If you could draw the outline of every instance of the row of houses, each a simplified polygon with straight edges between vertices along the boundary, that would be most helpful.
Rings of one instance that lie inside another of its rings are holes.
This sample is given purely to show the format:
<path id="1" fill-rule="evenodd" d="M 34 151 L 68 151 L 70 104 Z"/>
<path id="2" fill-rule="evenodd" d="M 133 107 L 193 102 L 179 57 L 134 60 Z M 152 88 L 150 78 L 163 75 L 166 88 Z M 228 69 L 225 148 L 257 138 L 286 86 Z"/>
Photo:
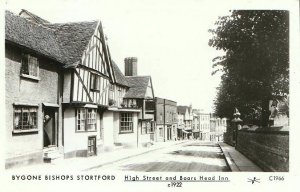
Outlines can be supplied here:
<path id="1" fill-rule="evenodd" d="M 112 150 L 118 147 L 133 147 L 148 146 L 156 142 L 192 138 L 208 140 L 210 129 L 209 123 L 211 119 L 206 119 L 207 114 L 199 114 L 190 107 L 177 106 L 177 102 L 155 96 L 151 76 L 138 76 L 138 66 L 136 57 L 124 58 L 124 64 L 125 74 L 123 74 L 113 59 L 100 21 L 61 23 L 51 23 L 26 10 L 22 10 L 18 15 L 6 10 L 5 17 L 5 83 L 6 127 L 6 168 L 34 163 L 49 162 L 57 158 L 84 157 L 96 155 L 104 151 Z"/>
<path id="2" fill-rule="evenodd" d="M 155 126 L 154 115 L 155 102 L 151 76 L 137 76 L 137 58 L 125 58 L 125 76 L 121 72 L 116 63 L 112 59 L 102 26 L 100 21 L 64 23 L 51 23 L 26 10 L 22 10 L 18 16 L 6 10 L 5 19 L 5 45 L 6 115 L 7 139 L 6 168 L 34 162 L 50 161 L 59 156 L 68 157 L 97 155 L 99 152 L 112 149 L 117 145 L 129 146 L 146 145 L 152 141 Z"/>
<path id="3" fill-rule="evenodd" d="M 193 109 L 191 105 L 189 106 L 178 106 L 178 132 L 177 137 L 180 139 L 197 139 L 207 141 L 222 141 L 223 139 L 223 133 L 226 132 L 227 123 L 227 119 L 225 118 L 220 118 L 211 113 L 206 113 L 199 109 Z"/>

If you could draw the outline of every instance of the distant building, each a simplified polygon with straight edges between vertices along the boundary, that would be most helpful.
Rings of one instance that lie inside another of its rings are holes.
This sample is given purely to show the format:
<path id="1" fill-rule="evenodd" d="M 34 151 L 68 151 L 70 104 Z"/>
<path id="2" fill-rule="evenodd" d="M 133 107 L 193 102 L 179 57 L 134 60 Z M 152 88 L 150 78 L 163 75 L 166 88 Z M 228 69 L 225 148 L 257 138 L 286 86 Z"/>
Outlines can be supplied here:
<path id="1" fill-rule="evenodd" d="M 193 119 L 192 106 L 178 106 L 177 109 L 179 125 L 178 126 L 178 132 L 179 138 L 184 139 L 188 139 L 192 138 L 192 127 Z"/>
<path id="2" fill-rule="evenodd" d="M 155 99 L 156 107 L 156 131 L 155 135 L 156 141 L 162 141 L 177 140 L 177 102 L 166 99 L 156 97 Z"/>
<path id="3" fill-rule="evenodd" d="M 227 123 L 227 119 L 225 118 L 221 118 L 217 117 L 213 114 L 211 114 L 210 121 L 210 140 L 213 141 L 223 141 L 223 136 L 226 131 Z"/>
<path id="4" fill-rule="evenodd" d="M 200 140 L 210 140 L 210 114 L 208 113 L 201 113 L 199 114 L 200 120 Z"/>
<path id="5" fill-rule="evenodd" d="M 193 138 L 196 139 L 200 139 L 200 110 L 198 109 L 194 109 L 192 110 L 193 114 L 193 121 L 192 128 Z"/>

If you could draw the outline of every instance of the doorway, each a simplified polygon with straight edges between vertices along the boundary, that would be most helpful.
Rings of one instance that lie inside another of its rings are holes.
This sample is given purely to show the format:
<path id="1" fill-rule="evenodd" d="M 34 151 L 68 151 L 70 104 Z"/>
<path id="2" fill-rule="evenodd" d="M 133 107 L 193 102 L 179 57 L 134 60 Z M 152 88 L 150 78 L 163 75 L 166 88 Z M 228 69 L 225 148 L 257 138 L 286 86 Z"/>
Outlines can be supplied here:
<path id="1" fill-rule="evenodd" d="M 87 155 L 90 156 L 96 155 L 96 136 L 91 136 L 89 137 L 88 138 L 88 148 Z"/>
<path id="2" fill-rule="evenodd" d="M 56 116 L 57 112 L 57 108 L 51 107 L 44 107 L 43 112 L 44 110 L 43 123 L 43 146 L 44 148 L 57 146 L 57 120 Z"/>
<path id="3" fill-rule="evenodd" d="M 172 127 L 171 126 L 167 126 L 167 140 L 172 140 Z"/>

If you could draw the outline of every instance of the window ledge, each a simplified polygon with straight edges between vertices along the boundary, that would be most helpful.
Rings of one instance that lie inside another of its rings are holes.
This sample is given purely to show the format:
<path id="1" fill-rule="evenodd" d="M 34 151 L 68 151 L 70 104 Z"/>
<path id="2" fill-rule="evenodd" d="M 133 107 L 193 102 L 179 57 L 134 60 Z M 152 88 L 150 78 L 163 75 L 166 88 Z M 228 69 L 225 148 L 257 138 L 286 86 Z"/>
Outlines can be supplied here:
<path id="1" fill-rule="evenodd" d="M 93 132 L 97 132 L 97 130 L 87 130 L 89 131 L 85 130 L 81 131 L 82 130 L 76 130 L 76 133 L 84 133 Z"/>
<path id="2" fill-rule="evenodd" d="M 119 132 L 119 134 L 131 134 L 135 132 L 132 131 L 130 132 Z"/>
<path id="3" fill-rule="evenodd" d="M 31 129 L 27 130 L 14 130 L 11 132 L 15 134 L 28 133 L 33 133 L 38 132 L 38 129 Z"/>
<path id="4" fill-rule="evenodd" d="M 39 105 L 38 104 L 24 103 L 18 102 L 14 102 L 13 105 L 16 106 L 25 106 L 34 107 L 38 107 Z"/>
<path id="5" fill-rule="evenodd" d="M 35 76 L 23 74 L 20 75 L 20 76 L 25 78 L 34 80 L 39 81 L 40 79 L 40 78 Z"/>

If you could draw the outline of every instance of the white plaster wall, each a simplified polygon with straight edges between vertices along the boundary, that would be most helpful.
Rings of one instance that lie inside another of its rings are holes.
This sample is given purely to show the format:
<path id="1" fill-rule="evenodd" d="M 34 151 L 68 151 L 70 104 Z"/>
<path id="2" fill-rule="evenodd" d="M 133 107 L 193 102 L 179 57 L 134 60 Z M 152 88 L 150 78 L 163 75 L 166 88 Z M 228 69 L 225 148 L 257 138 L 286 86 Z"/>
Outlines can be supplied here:
<path id="1" fill-rule="evenodd" d="M 100 120 L 97 120 L 97 131 L 93 132 L 76 132 L 75 125 L 75 109 L 73 108 L 69 108 L 64 111 L 64 153 L 66 153 L 78 150 L 87 150 L 88 142 L 88 137 L 91 136 L 96 136 L 98 141 L 99 141 L 100 137 L 100 130 L 99 132 L 100 126 Z M 99 115 L 97 115 L 97 118 L 99 118 Z M 98 146 L 98 142 L 97 141 L 97 143 Z"/>
<path id="2" fill-rule="evenodd" d="M 70 95 L 71 79 L 71 74 L 72 73 L 68 72 L 64 74 L 63 92 L 63 102 L 67 103 L 70 102 Z"/>
<path id="3" fill-rule="evenodd" d="M 109 148 L 114 146 L 114 119 L 113 112 L 111 111 L 105 111 L 103 115 L 103 143 L 104 147 Z"/>
<path id="4" fill-rule="evenodd" d="M 118 112 L 114 112 L 114 142 L 116 143 L 120 143 L 125 146 L 136 147 L 137 145 L 137 136 L 138 118 L 138 113 L 133 113 L 133 133 L 121 133 L 119 132 L 120 124 L 120 113 Z"/>

